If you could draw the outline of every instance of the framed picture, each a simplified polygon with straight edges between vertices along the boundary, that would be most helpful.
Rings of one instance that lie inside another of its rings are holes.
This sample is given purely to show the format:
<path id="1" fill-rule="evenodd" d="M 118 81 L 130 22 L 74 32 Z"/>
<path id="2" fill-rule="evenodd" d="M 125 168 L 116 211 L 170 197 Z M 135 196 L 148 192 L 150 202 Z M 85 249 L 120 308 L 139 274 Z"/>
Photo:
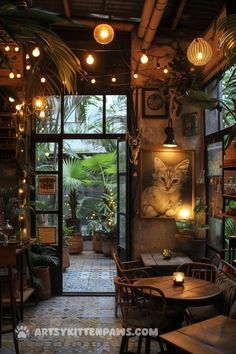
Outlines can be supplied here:
<path id="1" fill-rule="evenodd" d="M 45 176 L 39 176 L 38 179 L 38 193 L 41 194 L 55 194 L 56 190 L 56 176 L 48 176 L 43 175 Z"/>
<path id="2" fill-rule="evenodd" d="M 142 94 L 142 112 L 143 118 L 149 118 L 166 119 L 168 115 L 168 107 L 167 102 L 165 98 L 166 94 L 167 94 L 163 87 L 159 87 L 161 88 L 147 88 L 143 89 Z"/>
<path id="3" fill-rule="evenodd" d="M 162 149 L 158 150 L 148 149 L 143 149 L 141 152 L 141 189 L 140 194 L 141 198 L 140 216 L 143 218 L 173 218 L 177 219 L 185 217 L 191 219 L 193 216 L 193 211 L 195 198 L 194 193 L 195 178 L 194 167 L 194 151 L 190 150 L 166 150 Z"/>

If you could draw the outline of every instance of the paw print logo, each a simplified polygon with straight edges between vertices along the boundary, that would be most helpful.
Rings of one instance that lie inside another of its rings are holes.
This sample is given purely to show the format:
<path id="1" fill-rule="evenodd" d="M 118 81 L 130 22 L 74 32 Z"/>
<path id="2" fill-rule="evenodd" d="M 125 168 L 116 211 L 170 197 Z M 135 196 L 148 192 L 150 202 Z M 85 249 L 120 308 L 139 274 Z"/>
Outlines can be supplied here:
<path id="1" fill-rule="evenodd" d="M 21 341 L 25 340 L 27 339 L 29 335 L 29 331 L 27 327 L 28 326 L 26 326 L 20 325 L 22 326 L 17 326 L 15 330 L 16 338 Z"/>

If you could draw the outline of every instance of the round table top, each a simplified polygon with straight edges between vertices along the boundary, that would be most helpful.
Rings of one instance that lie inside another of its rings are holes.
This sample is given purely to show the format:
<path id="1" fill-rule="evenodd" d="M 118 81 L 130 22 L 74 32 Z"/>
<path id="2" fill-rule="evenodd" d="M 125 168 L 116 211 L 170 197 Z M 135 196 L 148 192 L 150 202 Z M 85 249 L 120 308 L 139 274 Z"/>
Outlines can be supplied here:
<path id="1" fill-rule="evenodd" d="M 185 277 L 183 285 L 179 286 L 174 285 L 173 278 L 172 276 L 157 276 L 159 277 L 147 278 L 142 278 L 134 282 L 134 285 L 138 285 L 141 286 L 145 285 L 154 287 L 158 288 L 163 291 L 167 301 L 175 302 L 179 302 L 186 303 L 186 305 L 201 305 L 202 303 L 207 304 L 213 303 L 221 293 L 221 289 L 213 283 L 203 280 L 189 277 Z"/>

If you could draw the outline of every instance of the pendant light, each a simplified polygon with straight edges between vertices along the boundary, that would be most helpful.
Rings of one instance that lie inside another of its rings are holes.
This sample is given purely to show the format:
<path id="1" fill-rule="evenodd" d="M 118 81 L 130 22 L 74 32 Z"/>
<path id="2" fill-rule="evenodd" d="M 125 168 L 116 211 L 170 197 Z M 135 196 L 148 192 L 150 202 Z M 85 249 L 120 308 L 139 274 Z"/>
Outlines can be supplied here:
<path id="1" fill-rule="evenodd" d="M 164 147 L 168 147 L 172 148 L 173 147 L 177 147 L 177 145 L 174 134 L 174 130 L 172 126 L 172 120 L 170 117 L 168 121 L 168 126 L 166 127 L 164 131 L 166 135 L 166 139 L 163 144 Z"/>
<path id="2" fill-rule="evenodd" d="M 187 50 L 187 57 L 190 62 L 196 66 L 203 66 L 207 64 L 210 60 L 212 56 L 212 49 L 210 45 L 205 39 L 198 37 L 191 42 Z"/>
<path id="3" fill-rule="evenodd" d="M 99 43 L 103 45 L 105 45 L 109 43 L 113 40 L 114 36 L 114 31 L 112 27 L 109 24 L 103 23 L 96 26 L 93 33 L 95 40 Z"/>

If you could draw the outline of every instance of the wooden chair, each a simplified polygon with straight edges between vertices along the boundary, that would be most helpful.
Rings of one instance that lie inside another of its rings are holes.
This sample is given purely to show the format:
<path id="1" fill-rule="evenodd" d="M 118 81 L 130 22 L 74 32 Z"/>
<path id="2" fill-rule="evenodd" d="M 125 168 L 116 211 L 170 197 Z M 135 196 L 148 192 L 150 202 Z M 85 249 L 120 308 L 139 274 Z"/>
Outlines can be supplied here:
<path id="1" fill-rule="evenodd" d="M 215 283 L 216 279 L 217 271 L 217 267 L 212 264 L 208 263 L 194 262 L 192 263 L 185 263 L 179 266 L 176 271 L 183 272 L 185 273 L 185 276 L 194 278 L 201 279 Z"/>
<path id="2" fill-rule="evenodd" d="M 149 286 L 140 286 L 128 283 L 127 282 L 127 278 L 123 279 L 119 277 L 115 277 L 115 284 L 118 289 L 119 301 L 121 307 L 122 319 L 122 326 L 125 330 L 121 342 L 119 354 L 127 353 L 129 338 L 137 335 L 139 336 L 138 347 L 136 353 L 141 353 L 142 341 L 142 329 L 152 329 L 156 332 L 154 337 L 149 334 L 145 335 L 146 340 L 145 345 L 145 354 L 149 354 L 150 350 L 151 338 L 158 340 L 159 334 L 163 332 L 166 325 L 167 327 L 166 312 L 167 307 L 165 297 L 162 291 L 156 288 Z M 159 342 L 162 351 L 164 350 L 161 342 Z"/>
<path id="3" fill-rule="evenodd" d="M 194 262 L 207 263 L 212 264 L 218 268 L 220 266 L 221 258 L 220 254 L 216 253 L 211 257 L 209 258 L 203 257 L 194 259 Z"/>
<path id="4" fill-rule="evenodd" d="M 150 277 L 151 275 L 151 267 L 144 267 L 144 266 L 141 260 L 136 260 L 132 261 L 122 262 L 117 254 L 118 253 L 113 253 L 113 258 L 115 262 L 117 271 L 117 276 L 122 277 L 120 278 L 125 278 L 129 279 L 130 284 L 131 283 L 139 278 L 144 277 Z M 115 317 L 117 317 L 118 301 L 118 290 L 115 283 Z"/>

